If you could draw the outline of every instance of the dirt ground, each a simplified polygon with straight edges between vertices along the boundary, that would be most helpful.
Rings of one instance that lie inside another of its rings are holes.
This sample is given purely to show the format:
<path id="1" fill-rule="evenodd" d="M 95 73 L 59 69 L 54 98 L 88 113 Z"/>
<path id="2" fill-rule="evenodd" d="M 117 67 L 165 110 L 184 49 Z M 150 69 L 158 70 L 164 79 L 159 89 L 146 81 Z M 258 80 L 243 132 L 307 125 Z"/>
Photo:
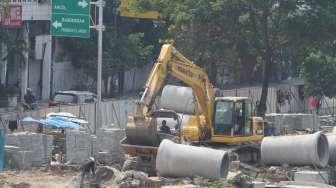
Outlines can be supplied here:
<path id="1" fill-rule="evenodd" d="M 47 170 L 43 170 L 37 169 L 39 170 L 21 171 L 5 171 L 0 173 L 0 188 L 65 188 L 68 183 L 72 179 L 74 175 L 78 174 L 78 172 L 70 171 L 64 171 L 58 172 Z"/>

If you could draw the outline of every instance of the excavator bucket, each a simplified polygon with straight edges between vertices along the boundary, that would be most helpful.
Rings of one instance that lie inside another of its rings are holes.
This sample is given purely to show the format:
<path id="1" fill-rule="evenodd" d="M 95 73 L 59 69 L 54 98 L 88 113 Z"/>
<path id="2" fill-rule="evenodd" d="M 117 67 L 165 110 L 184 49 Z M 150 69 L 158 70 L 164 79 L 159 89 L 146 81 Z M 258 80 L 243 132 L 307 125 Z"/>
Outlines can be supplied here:
<path id="1" fill-rule="evenodd" d="M 158 135 L 156 122 L 156 118 L 138 117 L 129 117 L 128 120 L 126 129 L 126 133 L 127 139 L 130 144 L 138 145 L 151 146 L 158 146 L 159 144 L 159 139 Z"/>

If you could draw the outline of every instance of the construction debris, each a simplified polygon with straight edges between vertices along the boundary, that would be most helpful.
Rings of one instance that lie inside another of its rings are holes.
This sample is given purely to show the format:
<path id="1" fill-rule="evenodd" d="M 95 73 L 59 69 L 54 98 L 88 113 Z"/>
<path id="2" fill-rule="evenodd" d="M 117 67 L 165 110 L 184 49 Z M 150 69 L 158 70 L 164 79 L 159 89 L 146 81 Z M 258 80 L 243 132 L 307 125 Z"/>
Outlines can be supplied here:
<path id="1" fill-rule="evenodd" d="M 147 174 L 143 172 L 130 170 L 130 171 L 121 172 L 115 179 L 114 182 L 114 187 L 119 188 L 132 188 L 143 187 L 146 185 L 146 181 L 150 181 Z"/>
<path id="2" fill-rule="evenodd" d="M 273 126 L 278 129 L 273 133 L 278 134 L 290 133 L 295 135 L 286 135 L 265 137 L 261 144 L 261 160 L 254 163 L 246 163 L 235 152 L 229 152 L 236 156 L 229 161 L 229 156 L 228 152 L 202 147 L 178 144 L 168 140 L 163 140 L 158 148 L 152 151 L 155 157 L 149 163 L 147 158 L 143 156 L 133 157 L 124 154 L 123 150 L 120 146 L 120 141 L 125 135 L 125 130 L 121 129 L 109 128 L 97 129 L 95 136 L 88 129 L 75 129 L 62 131 L 56 130 L 47 134 L 23 132 L 15 133 L 6 135 L 5 159 L 5 170 L 27 170 L 32 169 L 33 174 L 37 170 L 33 168 L 49 165 L 43 172 L 39 171 L 41 178 L 49 177 L 46 173 L 63 178 L 64 172 L 71 171 L 70 177 L 59 185 L 55 184 L 56 187 L 79 188 L 80 178 L 79 168 L 83 161 L 94 155 L 98 165 L 95 176 L 90 176 L 84 180 L 84 187 L 121 188 L 144 187 L 157 188 L 162 187 L 166 188 L 179 187 L 191 188 L 206 187 L 245 187 L 249 188 L 280 187 L 324 187 L 328 188 L 335 184 L 336 170 L 334 166 L 336 162 L 335 150 L 336 138 L 334 133 L 323 134 L 319 132 L 310 135 L 305 131 L 300 131 L 302 127 L 311 129 L 311 125 L 305 126 L 304 123 L 311 123 L 312 117 L 308 115 L 295 114 L 293 115 L 274 115 L 273 119 L 286 124 Z M 14 183 L 0 176 L 0 187 L 3 185 L 11 187 L 35 187 L 35 182 L 22 179 Z M 153 167 L 157 169 L 151 173 L 146 173 L 148 168 Z M 329 158 L 330 166 L 326 167 Z"/>
<path id="3" fill-rule="evenodd" d="M 334 188 L 336 187 L 332 186 L 326 184 L 310 182 L 306 182 L 290 181 L 282 181 L 278 183 L 269 183 L 265 186 L 268 188 Z"/>

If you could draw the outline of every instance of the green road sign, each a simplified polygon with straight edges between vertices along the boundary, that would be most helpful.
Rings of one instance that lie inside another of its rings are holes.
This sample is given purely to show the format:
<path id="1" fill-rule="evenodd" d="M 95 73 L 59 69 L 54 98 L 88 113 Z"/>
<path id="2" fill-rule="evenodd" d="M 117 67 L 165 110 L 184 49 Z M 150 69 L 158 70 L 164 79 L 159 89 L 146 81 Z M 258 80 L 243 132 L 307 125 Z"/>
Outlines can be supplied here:
<path id="1" fill-rule="evenodd" d="M 60 36 L 75 37 L 88 38 L 90 35 L 90 0 L 52 0 L 52 12 L 50 28 L 51 26 L 51 34 L 54 36 Z"/>

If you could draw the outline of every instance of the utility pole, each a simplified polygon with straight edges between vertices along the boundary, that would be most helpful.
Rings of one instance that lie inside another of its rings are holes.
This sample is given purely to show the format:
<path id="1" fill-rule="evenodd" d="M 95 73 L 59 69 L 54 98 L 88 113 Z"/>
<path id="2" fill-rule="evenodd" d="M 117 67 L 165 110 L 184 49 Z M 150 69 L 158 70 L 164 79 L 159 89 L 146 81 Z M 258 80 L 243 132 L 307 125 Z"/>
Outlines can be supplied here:
<path id="1" fill-rule="evenodd" d="M 102 66 L 102 49 L 103 31 L 105 30 L 105 26 L 103 24 L 103 9 L 105 5 L 105 1 L 101 0 L 98 0 L 96 5 L 98 6 L 99 10 L 99 19 L 98 24 L 96 28 L 98 32 L 98 68 L 97 89 L 97 93 L 98 103 L 102 102 L 101 101 L 101 92 Z"/>
<path id="2" fill-rule="evenodd" d="M 101 98 L 101 92 L 102 72 L 102 57 L 103 43 L 102 45 L 103 37 L 103 31 L 105 30 L 105 26 L 103 24 L 103 9 L 105 5 L 105 1 L 101 0 L 98 0 L 95 2 L 90 3 L 93 4 L 98 7 L 99 12 L 98 21 L 98 25 L 94 26 L 94 27 L 98 32 L 98 59 L 97 78 L 97 99 L 96 118 L 95 128 L 94 132 L 96 133 L 97 124 L 101 124 L 101 118 L 99 117 L 101 113 L 100 114 Z"/>
<path id="3" fill-rule="evenodd" d="M 29 25 L 28 21 L 24 24 L 23 31 L 23 40 L 24 40 L 27 47 L 28 48 L 24 50 L 23 54 L 24 58 L 22 62 L 21 77 L 21 101 L 24 101 L 24 96 L 28 87 L 28 81 L 29 73 L 28 75 L 29 63 L 29 49 L 28 51 L 29 43 Z"/>

